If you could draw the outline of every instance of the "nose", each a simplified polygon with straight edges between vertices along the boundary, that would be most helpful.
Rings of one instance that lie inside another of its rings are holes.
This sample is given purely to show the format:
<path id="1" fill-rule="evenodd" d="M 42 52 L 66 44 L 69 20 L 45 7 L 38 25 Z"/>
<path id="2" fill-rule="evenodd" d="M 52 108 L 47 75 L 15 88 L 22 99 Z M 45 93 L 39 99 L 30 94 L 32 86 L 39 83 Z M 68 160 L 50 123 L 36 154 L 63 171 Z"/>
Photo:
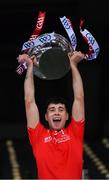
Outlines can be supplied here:
<path id="1" fill-rule="evenodd" d="M 59 110 L 57 108 L 55 111 L 56 116 L 57 115 L 59 114 Z"/>

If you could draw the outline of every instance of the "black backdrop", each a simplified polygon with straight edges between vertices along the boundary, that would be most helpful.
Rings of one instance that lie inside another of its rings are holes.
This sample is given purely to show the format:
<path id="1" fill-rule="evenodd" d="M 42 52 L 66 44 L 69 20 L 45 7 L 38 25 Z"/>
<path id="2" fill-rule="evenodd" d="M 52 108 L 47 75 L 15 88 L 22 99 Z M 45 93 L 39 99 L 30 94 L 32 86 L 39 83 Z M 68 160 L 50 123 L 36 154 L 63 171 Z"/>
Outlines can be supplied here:
<path id="1" fill-rule="evenodd" d="M 35 25 L 36 18 L 39 10 L 43 10 L 47 12 L 45 23 L 43 28 L 42 33 L 55 31 L 58 33 L 65 35 L 65 33 L 59 20 L 59 17 L 65 15 L 71 18 L 78 41 L 78 45 L 77 50 L 81 50 L 85 52 L 87 48 L 80 34 L 79 29 L 79 23 L 81 17 L 85 19 L 85 28 L 87 29 L 94 35 L 100 46 L 100 53 L 96 60 L 88 62 L 84 61 L 80 63 L 79 67 L 83 79 L 85 94 L 86 118 L 86 126 L 85 137 L 90 140 L 99 138 L 104 135 L 108 135 L 108 126 L 109 122 L 108 115 L 108 101 L 109 97 L 108 92 L 109 87 L 108 72 L 109 63 L 108 60 L 108 36 L 109 28 L 108 11 L 108 7 L 106 3 L 101 2 L 92 0 L 91 4 L 86 1 L 68 0 L 64 1 L 58 0 L 52 1 L 48 0 L 44 1 L 40 0 L 23 0 L 9 1 L 1 0 L 0 3 L 0 71 L 0 116 L 0 137 L 8 138 L 9 136 L 18 137 L 26 137 L 26 121 L 24 104 L 23 93 L 23 84 L 25 73 L 21 76 L 18 76 L 15 71 L 17 66 L 18 66 L 16 58 L 19 54 L 23 43 L 27 41 L 34 29 Z M 43 116 L 43 107 L 47 97 L 51 95 L 56 94 L 64 96 L 68 99 L 70 108 L 71 107 L 72 101 L 71 95 L 72 95 L 70 72 L 66 76 L 59 80 L 53 81 L 43 81 L 35 77 L 35 83 L 37 81 L 37 100 L 40 110 L 40 112 Z M 104 8 L 104 12 L 102 12 Z"/>

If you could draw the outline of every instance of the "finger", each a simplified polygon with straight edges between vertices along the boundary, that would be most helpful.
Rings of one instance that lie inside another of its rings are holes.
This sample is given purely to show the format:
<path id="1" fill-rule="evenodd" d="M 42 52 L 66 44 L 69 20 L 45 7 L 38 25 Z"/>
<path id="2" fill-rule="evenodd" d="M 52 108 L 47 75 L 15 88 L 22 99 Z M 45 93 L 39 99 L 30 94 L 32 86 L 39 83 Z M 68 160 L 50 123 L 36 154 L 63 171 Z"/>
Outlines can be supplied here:
<path id="1" fill-rule="evenodd" d="M 30 57 L 32 61 L 35 66 L 38 66 L 39 64 L 35 55 L 33 55 Z"/>
<path id="2" fill-rule="evenodd" d="M 88 57 L 88 55 L 86 54 L 84 54 L 84 59 L 87 59 Z"/>
<path id="3" fill-rule="evenodd" d="M 69 52 L 68 55 L 69 59 L 70 58 L 74 55 L 74 52 Z"/>

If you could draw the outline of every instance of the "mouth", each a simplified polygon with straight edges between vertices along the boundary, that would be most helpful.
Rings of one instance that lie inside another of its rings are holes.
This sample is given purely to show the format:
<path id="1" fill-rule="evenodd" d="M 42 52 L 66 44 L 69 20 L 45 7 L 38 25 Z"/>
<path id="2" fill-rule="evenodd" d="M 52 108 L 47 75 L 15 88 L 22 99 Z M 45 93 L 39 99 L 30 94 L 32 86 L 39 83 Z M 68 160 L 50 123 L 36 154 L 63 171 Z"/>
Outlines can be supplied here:
<path id="1" fill-rule="evenodd" d="M 60 126 L 61 118 L 60 117 L 57 117 L 53 118 L 53 123 L 56 128 L 58 128 Z"/>
<path id="2" fill-rule="evenodd" d="M 61 118 L 59 117 L 54 117 L 53 120 L 53 122 L 60 122 L 61 120 Z"/>

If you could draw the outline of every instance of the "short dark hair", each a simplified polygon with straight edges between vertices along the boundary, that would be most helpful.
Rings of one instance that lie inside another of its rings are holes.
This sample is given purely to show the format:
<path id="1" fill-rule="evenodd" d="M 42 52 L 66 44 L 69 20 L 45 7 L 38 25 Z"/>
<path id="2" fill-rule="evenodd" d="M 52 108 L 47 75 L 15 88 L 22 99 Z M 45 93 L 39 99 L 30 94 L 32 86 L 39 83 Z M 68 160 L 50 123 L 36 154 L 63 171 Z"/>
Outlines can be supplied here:
<path id="1" fill-rule="evenodd" d="M 67 112 L 69 112 L 68 108 L 68 104 L 65 98 L 58 96 L 53 97 L 48 98 L 47 102 L 46 100 L 45 108 L 47 111 L 47 109 L 49 105 L 49 104 L 53 103 L 54 104 L 60 104 L 58 103 L 64 104 Z"/>

